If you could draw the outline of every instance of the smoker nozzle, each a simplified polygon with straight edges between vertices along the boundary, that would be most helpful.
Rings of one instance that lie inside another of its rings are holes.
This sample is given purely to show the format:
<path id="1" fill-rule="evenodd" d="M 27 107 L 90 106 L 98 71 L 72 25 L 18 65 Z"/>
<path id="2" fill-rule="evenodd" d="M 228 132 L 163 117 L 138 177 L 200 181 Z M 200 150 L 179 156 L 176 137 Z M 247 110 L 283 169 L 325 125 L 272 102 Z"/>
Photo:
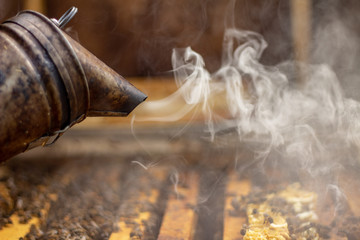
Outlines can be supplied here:
<path id="1" fill-rule="evenodd" d="M 90 93 L 90 104 L 88 114 L 88 116 L 126 116 L 140 103 L 146 100 L 147 96 L 137 89 L 122 77 L 74 40 L 66 34 L 65 36 L 73 48 L 78 57 L 87 79 L 87 81 Z"/>
<path id="2" fill-rule="evenodd" d="M 35 147 L 51 144 L 69 128 L 75 124 L 81 122 L 86 116 L 126 116 L 139 104 L 148 97 L 107 66 L 61 30 L 58 26 L 66 24 L 76 12 L 73 7 L 58 22 L 50 19 L 34 11 L 24 11 L 0 25 L 0 161 L 5 160 L 19 153 Z"/>

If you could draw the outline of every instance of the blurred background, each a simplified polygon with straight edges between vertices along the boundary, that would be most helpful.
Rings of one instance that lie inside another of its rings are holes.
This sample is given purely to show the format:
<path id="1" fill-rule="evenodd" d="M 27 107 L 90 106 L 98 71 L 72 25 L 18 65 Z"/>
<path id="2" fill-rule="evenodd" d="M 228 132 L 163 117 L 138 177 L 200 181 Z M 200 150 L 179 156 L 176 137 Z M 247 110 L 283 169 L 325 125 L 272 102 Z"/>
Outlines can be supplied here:
<path id="1" fill-rule="evenodd" d="M 269 45 L 261 59 L 263 63 L 273 65 L 282 61 L 296 58 L 305 61 L 309 60 L 309 52 L 312 52 L 311 61 L 316 63 L 321 62 L 329 63 L 341 77 L 353 79 L 357 73 L 359 29 L 359 17 L 360 3 L 355 0 L 275 0 L 271 1 L 253 0 L 235 0 L 235 6 L 228 6 L 230 1 L 212 0 L 186 0 L 182 1 L 170 0 L 154 0 L 150 1 L 138 0 L 105 0 L 101 1 L 93 0 L 21 0 L 11 1 L 1 0 L 0 19 L 4 20 L 14 15 L 19 11 L 25 9 L 31 9 L 41 12 L 50 17 L 58 18 L 68 9 L 72 6 L 79 7 L 79 12 L 66 28 L 67 32 L 103 61 L 125 77 L 139 77 L 146 78 L 160 76 L 171 76 L 171 53 L 173 48 L 190 46 L 204 57 L 207 67 L 211 71 L 215 71 L 220 64 L 224 29 L 233 25 L 239 29 L 250 30 L 261 33 Z M 344 51 L 349 52 L 344 60 Z M 233 21 L 229 16 L 234 13 Z"/>
<path id="2" fill-rule="evenodd" d="M 92 0 L 23 0 L 11 1 L 1 0 L 1 19 L 4 20 L 14 15 L 22 9 L 32 9 L 43 13 L 49 17 L 58 18 L 68 9 L 72 6 L 78 7 L 79 11 L 75 18 L 67 25 L 66 30 L 69 33 L 83 45 L 111 67 L 126 77 L 172 76 L 171 71 L 171 53 L 173 48 L 190 46 L 203 56 L 210 71 L 216 70 L 220 64 L 224 29 L 227 24 L 230 28 L 233 22 L 227 16 L 231 11 L 235 13 L 235 26 L 240 29 L 256 31 L 264 35 L 269 44 L 269 48 L 264 53 L 263 62 L 267 64 L 274 64 L 293 57 L 293 46 L 291 26 L 291 3 L 298 4 L 302 15 L 308 16 L 312 7 L 309 0 L 299 1 L 277 0 L 272 1 L 250 0 L 237 0 L 234 8 L 228 7 L 229 1 L 213 0 L 200 0 L 196 1 L 156 0 L 149 1 L 139 0 L 106 0 L 102 1 Z M 301 35 L 308 35 L 305 31 Z"/>
<path id="3" fill-rule="evenodd" d="M 359 16 L 360 4 L 357 0 L 275 0 L 271 1 L 253 0 L 236 0 L 234 5 L 229 4 L 230 1 L 212 0 L 154 0 L 150 1 L 138 0 L 102 0 L 21 0 L 11 1 L 1 0 L 0 20 L 4 20 L 24 9 L 36 10 L 51 18 L 58 18 L 73 5 L 80 9 L 73 20 L 66 26 L 65 31 L 112 68 L 132 82 L 136 86 L 149 95 L 149 100 L 163 98 L 176 90 L 171 70 L 171 49 L 191 46 L 193 50 L 201 54 L 209 71 L 213 72 L 217 70 L 221 63 L 223 34 L 226 28 L 234 26 L 239 29 L 255 31 L 263 35 L 268 45 L 260 61 L 266 65 L 274 65 L 287 60 L 297 60 L 305 62 L 329 64 L 337 74 L 348 96 L 358 98 L 357 90 L 360 86 L 358 79 L 359 71 L 360 14 Z"/>

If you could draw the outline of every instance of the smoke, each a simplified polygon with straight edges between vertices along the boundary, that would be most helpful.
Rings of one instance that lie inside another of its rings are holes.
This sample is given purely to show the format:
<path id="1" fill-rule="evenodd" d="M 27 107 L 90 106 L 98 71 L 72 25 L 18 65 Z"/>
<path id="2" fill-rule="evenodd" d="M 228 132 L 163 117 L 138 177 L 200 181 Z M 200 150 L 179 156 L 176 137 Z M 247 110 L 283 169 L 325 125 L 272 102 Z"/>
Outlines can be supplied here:
<path id="1" fill-rule="evenodd" d="M 225 24 L 227 28 L 224 33 L 221 65 L 219 69 L 212 72 L 207 69 L 203 57 L 190 47 L 174 49 L 171 57 L 174 75 L 178 90 L 163 100 L 145 102 L 139 110 L 149 112 L 151 117 L 135 118 L 136 121 L 177 121 L 189 114 L 195 117 L 201 114 L 205 117 L 206 131 L 214 144 L 235 144 L 234 159 L 236 169 L 240 172 L 255 167 L 254 173 L 265 173 L 265 165 L 281 166 L 280 171 L 290 171 L 289 175 L 294 175 L 292 180 L 301 180 L 315 188 L 324 203 L 330 195 L 334 204 L 334 214 L 337 215 L 346 208 L 347 196 L 340 186 L 338 173 L 359 163 L 360 129 L 360 104 L 356 99 L 359 87 L 357 64 L 360 60 L 356 55 L 358 51 L 358 38 L 345 23 L 337 19 L 338 15 L 322 19 L 315 30 L 310 59 L 310 63 L 298 62 L 289 60 L 272 66 L 264 65 L 260 60 L 268 45 L 263 36 L 255 32 L 236 29 L 231 13 Z M 171 177 L 176 191 L 177 179 L 176 171 Z M 249 158 L 243 160 L 247 153 L 243 154 L 244 149 L 252 153 Z"/>
<path id="2" fill-rule="evenodd" d="M 261 35 L 252 32 L 229 29 L 225 32 L 224 49 L 224 55 L 221 68 L 210 76 L 203 66 L 201 57 L 189 48 L 179 51 L 175 50 L 173 57 L 175 76 L 185 99 L 192 104 L 202 104 L 204 113 L 208 116 L 209 131 L 215 136 L 218 128 L 212 121 L 213 117 L 208 102 L 212 95 L 222 90 L 226 97 L 227 118 L 220 122 L 219 129 L 223 122 L 227 127 L 236 129 L 240 142 L 257 142 L 262 144 L 262 158 L 268 156 L 271 151 L 281 151 L 283 158 L 288 160 L 297 162 L 302 168 L 306 168 L 312 171 L 312 166 L 319 161 L 338 161 L 347 156 L 350 147 L 359 145 L 359 125 L 357 119 L 360 104 L 354 100 L 345 98 L 335 73 L 326 65 L 308 65 L 292 62 L 286 62 L 273 67 L 262 65 L 259 60 L 263 51 L 266 47 L 266 43 Z M 296 70 L 300 67 L 305 75 L 301 82 L 296 79 Z M 183 56 L 178 53 L 184 51 Z M 203 86 L 202 90 L 197 88 Z"/>
<path id="3" fill-rule="evenodd" d="M 338 186 L 333 184 L 329 184 L 327 187 L 326 192 L 327 190 L 328 194 L 332 194 L 334 199 L 335 204 L 334 211 L 335 209 L 334 213 L 335 215 L 344 211 L 344 207 L 346 206 L 347 199 L 345 194 L 344 193 Z"/>
<path id="4" fill-rule="evenodd" d="M 332 0 L 327 1 L 319 1 L 314 3 L 314 13 L 313 17 L 314 27 L 311 52 L 312 52 L 311 59 L 313 63 L 324 63 L 330 66 L 337 74 L 340 80 L 342 86 L 347 96 L 355 99 L 360 100 L 357 90 L 360 86 L 359 75 L 360 73 L 358 65 L 360 58 L 360 50 L 359 46 L 360 36 L 358 29 L 359 29 L 359 15 L 357 14 L 360 6 L 357 1 L 349 0 L 344 1 Z"/>
<path id="5" fill-rule="evenodd" d="M 172 57 L 173 71 L 179 90 L 168 98 L 154 102 L 148 102 L 147 106 L 154 109 L 170 106 L 176 98 L 182 97 L 186 104 L 178 111 L 170 107 L 175 112 L 145 120 L 176 121 L 194 109 L 200 110 L 206 117 L 207 129 L 213 141 L 217 134 L 225 129 L 232 129 L 236 131 L 240 145 L 250 143 L 256 146 L 257 158 L 265 162 L 274 152 L 278 161 L 286 161 L 291 162 L 293 166 L 307 170 L 313 177 L 338 168 L 338 163 L 357 161 L 354 151 L 354 146 L 359 146 L 360 140 L 359 130 L 360 126 L 358 122 L 360 110 L 360 106 L 357 101 L 346 98 L 336 75 L 329 66 L 325 64 L 309 65 L 292 61 L 284 62 L 276 66 L 266 66 L 260 63 L 260 58 L 267 44 L 261 35 L 254 32 L 231 28 L 226 30 L 224 38 L 222 64 L 216 72 L 211 73 L 206 69 L 203 58 L 189 47 L 182 49 L 174 49 Z M 223 115 L 219 115 L 212 110 L 216 96 L 222 96 Z M 299 79 L 297 69 L 301 69 L 303 79 Z"/>
<path id="6" fill-rule="evenodd" d="M 354 93 L 359 81 L 354 82 L 359 70 L 353 71 L 357 63 L 358 36 L 351 31 L 348 23 L 340 20 L 339 15 L 331 13 L 337 6 L 333 1 L 330 5 L 331 15 L 320 19 L 314 30 L 310 63 L 298 62 L 289 60 L 272 66 L 264 65 L 260 60 L 268 45 L 263 36 L 255 32 L 236 29 L 234 14 L 229 14 L 225 21 L 226 29 L 224 33 L 221 65 L 218 70 L 211 72 L 207 69 L 203 57 L 190 47 L 174 49 L 171 58 L 175 80 L 179 90 L 164 99 L 145 103 L 139 108 L 151 113 L 151 117 L 136 119 L 136 121 L 177 121 L 190 113 L 194 118 L 201 113 L 205 118 L 206 128 L 212 142 L 228 144 L 235 134 L 237 149 L 234 157 L 238 170 L 256 166 L 260 169 L 269 162 L 274 166 L 282 166 L 295 172 L 305 172 L 320 185 L 339 196 L 342 194 L 338 185 L 336 173 L 344 168 L 358 164 L 360 140 L 360 103 L 354 99 Z M 252 158 L 243 161 L 236 155 L 245 148 L 253 153 Z M 341 205 L 345 197 L 340 197 L 334 200 Z M 233 10 L 236 2 L 232 1 L 228 8 Z"/>

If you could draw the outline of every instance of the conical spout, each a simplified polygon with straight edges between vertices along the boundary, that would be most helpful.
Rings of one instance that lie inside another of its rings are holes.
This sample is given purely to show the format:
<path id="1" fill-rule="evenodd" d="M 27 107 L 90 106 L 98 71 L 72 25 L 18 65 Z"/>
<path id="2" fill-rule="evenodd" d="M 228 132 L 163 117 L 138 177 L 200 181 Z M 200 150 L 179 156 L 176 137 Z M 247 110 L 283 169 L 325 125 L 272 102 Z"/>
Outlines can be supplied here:
<path id="1" fill-rule="evenodd" d="M 136 88 L 122 77 L 74 40 L 68 35 L 64 34 L 72 46 L 84 70 L 88 83 L 90 98 L 90 105 L 87 116 L 127 116 L 137 105 L 146 100 L 147 96 Z"/>

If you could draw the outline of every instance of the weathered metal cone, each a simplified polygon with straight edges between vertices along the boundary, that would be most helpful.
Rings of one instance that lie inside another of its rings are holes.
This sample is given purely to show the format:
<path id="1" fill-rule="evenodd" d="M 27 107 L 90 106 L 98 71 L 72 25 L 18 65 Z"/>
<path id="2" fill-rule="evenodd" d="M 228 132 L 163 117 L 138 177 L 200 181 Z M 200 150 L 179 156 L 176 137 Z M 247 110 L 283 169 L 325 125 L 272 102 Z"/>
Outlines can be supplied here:
<path id="1" fill-rule="evenodd" d="M 51 144 L 65 131 L 88 116 L 126 116 L 139 104 L 146 99 L 146 96 L 114 71 L 107 66 L 65 33 L 50 19 L 36 12 L 30 11 L 23 11 L 13 18 L 6 21 L 0 25 L 0 161 L 5 160 L 19 153 L 37 146 Z"/>
<path id="2" fill-rule="evenodd" d="M 127 116 L 137 105 L 145 100 L 147 96 L 137 89 L 130 83 L 101 61 L 77 42 L 67 35 L 65 35 L 71 45 L 76 53 L 86 76 L 90 94 L 90 104 L 88 114 L 88 116 Z"/>

